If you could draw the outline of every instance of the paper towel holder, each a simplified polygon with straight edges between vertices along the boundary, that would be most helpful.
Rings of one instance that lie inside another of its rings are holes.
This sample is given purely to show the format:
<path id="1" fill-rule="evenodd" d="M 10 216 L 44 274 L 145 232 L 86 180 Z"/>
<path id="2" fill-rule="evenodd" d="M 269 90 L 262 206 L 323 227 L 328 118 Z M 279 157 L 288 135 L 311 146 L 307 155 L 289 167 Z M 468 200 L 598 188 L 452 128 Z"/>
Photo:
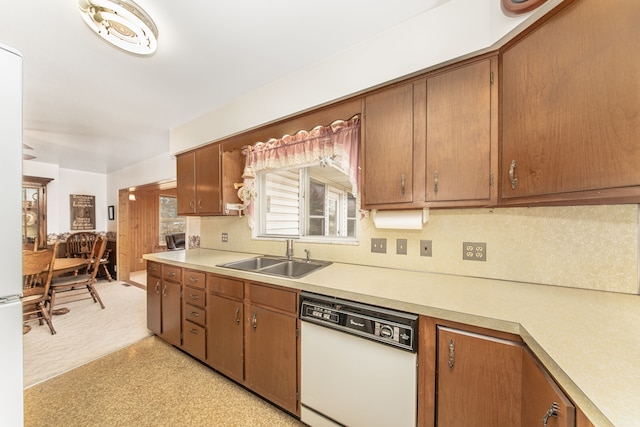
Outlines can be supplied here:
<path id="1" fill-rule="evenodd" d="M 426 224 L 428 222 L 429 218 L 429 208 L 423 208 L 422 211 L 422 224 Z M 371 220 L 375 225 L 375 220 L 378 209 L 374 209 L 372 210 L 371 211 Z M 412 210 L 404 210 L 404 212 L 409 212 Z M 392 227 L 395 228 L 401 228 L 399 227 Z"/>

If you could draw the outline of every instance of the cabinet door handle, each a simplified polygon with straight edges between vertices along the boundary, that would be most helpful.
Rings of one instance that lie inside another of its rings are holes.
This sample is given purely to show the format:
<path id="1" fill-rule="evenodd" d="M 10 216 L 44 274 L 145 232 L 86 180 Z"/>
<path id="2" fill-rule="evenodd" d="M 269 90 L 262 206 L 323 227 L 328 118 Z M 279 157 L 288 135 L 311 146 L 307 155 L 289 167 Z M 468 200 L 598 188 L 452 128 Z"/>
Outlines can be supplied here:
<path id="1" fill-rule="evenodd" d="M 238 308 L 236 308 L 235 317 L 236 324 L 239 325 L 240 323 L 239 313 L 240 309 Z"/>
<path id="2" fill-rule="evenodd" d="M 543 418 L 543 427 L 547 427 L 547 424 L 550 417 L 558 417 L 559 409 L 557 402 L 553 402 L 552 404 L 545 414 Z"/>
<path id="3" fill-rule="evenodd" d="M 163 293 L 162 293 L 165 298 L 167 295 L 167 285 L 165 284 L 163 288 Z"/>
<path id="4" fill-rule="evenodd" d="M 160 281 L 156 281 L 155 290 L 156 294 L 160 295 L 158 294 L 162 293 L 160 291 Z"/>
<path id="5" fill-rule="evenodd" d="M 449 342 L 449 354 L 448 367 L 450 372 L 452 372 L 454 367 L 455 351 L 454 339 L 453 341 L 452 337 Z"/>
<path id="6" fill-rule="evenodd" d="M 198 208 L 199 210 L 203 207 L 201 205 L 202 200 L 200 198 L 198 201 Z"/>
<path id="7" fill-rule="evenodd" d="M 195 202 L 194 200 L 190 200 L 189 205 L 192 210 L 195 208 Z"/>
<path id="8" fill-rule="evenodd" d="M 513 190 L 515 190 L 517 185 L 518 180 L 515 176 L 516 160 L 512 160 L 509 170 L 509 177 L 511 184 L 512 191 Z"/>
<path id="9" fill-rule="evenodd" d="M 406 176 L 403 174 L 401 178 L 401 187 L 402 195 L 405 195 L 406 189 Z"/>
<path id="10" fill-rule="evenodd" d="M 255 331 L 257 327 L 257 314 L 255 313 L 253 313 L 252 320 L 252 326 Z"/>
<path id="11" fill-rule="evenodd" d="M 434 174 L 434 193 L 437 195 L 439 187 L 438 188 L 439 180 L 439 176 L 437 171 L 435 171 Z"/>

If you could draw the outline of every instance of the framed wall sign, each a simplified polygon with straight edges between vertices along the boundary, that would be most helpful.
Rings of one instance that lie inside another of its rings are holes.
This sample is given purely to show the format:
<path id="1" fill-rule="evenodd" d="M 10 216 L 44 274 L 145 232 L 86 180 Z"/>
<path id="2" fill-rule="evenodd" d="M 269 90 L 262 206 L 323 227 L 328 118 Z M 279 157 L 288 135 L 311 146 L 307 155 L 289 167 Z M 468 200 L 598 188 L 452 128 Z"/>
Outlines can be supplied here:
<path id="1" fill-rule="evenodd" d="M 95 230 L 95 196 L 91 195 L 72 195 L 70 197 L 70 230 Z"/>

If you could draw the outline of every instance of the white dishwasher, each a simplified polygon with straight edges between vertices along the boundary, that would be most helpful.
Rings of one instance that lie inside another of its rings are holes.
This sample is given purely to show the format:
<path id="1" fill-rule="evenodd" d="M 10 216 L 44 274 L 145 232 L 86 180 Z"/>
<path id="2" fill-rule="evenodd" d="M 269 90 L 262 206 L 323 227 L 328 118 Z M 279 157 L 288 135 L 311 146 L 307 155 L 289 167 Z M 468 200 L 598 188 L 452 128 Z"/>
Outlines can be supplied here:
<path id="1" fill-rule="evenodd" d="M 301 295 L 301 421 L 312 427 L 333 427 L 338 426 L 361 427 L 412 427 L 416 425 L 417 409 L 417 315 L 304 292 Z"/>

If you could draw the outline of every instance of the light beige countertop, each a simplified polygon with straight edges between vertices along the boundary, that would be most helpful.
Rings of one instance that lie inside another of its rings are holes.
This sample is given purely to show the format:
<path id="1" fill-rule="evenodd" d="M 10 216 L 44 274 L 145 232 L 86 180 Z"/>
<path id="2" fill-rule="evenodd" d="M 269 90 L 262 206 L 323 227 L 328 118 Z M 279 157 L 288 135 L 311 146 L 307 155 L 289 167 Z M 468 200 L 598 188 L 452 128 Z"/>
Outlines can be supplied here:
<path id="1" fill-rule="evenodd" d="M 438 318 L 519 334 L 574 402 L 596 426 L 640 427 L 640 296 L 524 283 L 336 263 L 296 280 L 223 268 L 216 265 L 256 256 L 252 254 L 202 249 L 146 254 L 144 259 L 221 274 L 359 301 Z"/>

